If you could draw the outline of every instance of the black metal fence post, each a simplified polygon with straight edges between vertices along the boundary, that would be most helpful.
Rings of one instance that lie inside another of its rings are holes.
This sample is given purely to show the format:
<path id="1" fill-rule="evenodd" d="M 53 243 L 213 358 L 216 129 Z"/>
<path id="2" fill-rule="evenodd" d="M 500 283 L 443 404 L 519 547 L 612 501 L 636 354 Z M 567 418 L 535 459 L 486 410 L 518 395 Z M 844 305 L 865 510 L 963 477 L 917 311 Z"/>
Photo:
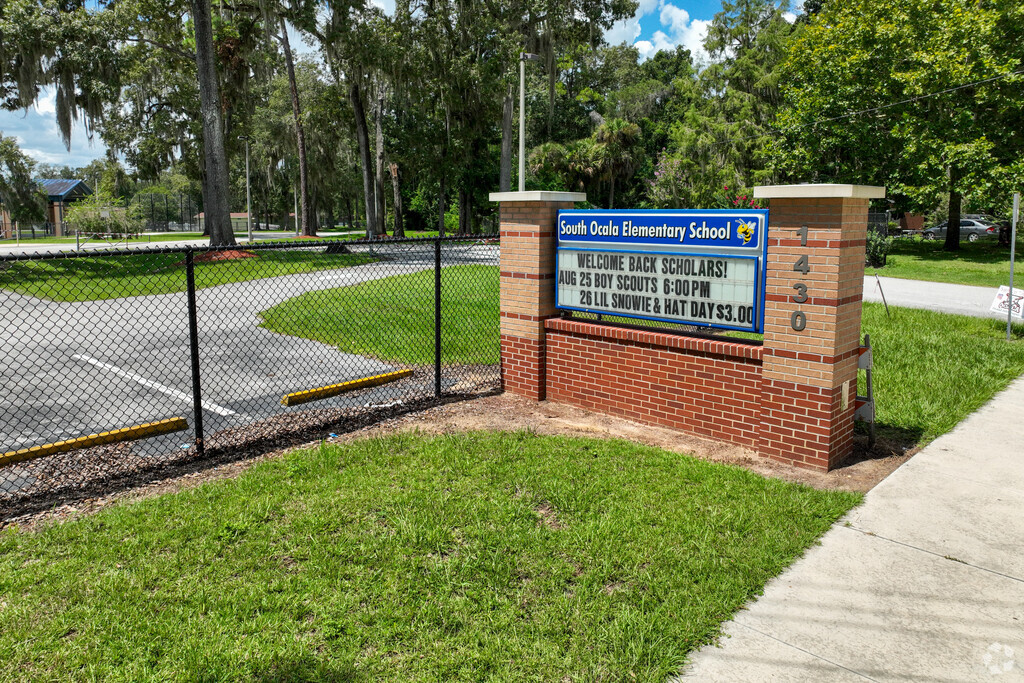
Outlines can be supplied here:
<path id="1" fill-rule="evenodd" d="M 194 268 L 194 252 L 192 248 L 188 248 L 186 252 L 186 270 L 191 366 L 194 419 L 195 423 L 195 439 L 197 454 L 201 456 L 204 454 L 204 439 L 200 376 L 199 350 Z"/>
<path id="2" fill-rule="evenodd" d="M 435 292 L 434 311 L 435 337 L 435 358 L 434 362 L 435 382 L 435 398 L 440 398 L 442 389 L 441 384 L 441 239 L 436 239 L 434 243 L 435 250 L 434 257 Z"/>

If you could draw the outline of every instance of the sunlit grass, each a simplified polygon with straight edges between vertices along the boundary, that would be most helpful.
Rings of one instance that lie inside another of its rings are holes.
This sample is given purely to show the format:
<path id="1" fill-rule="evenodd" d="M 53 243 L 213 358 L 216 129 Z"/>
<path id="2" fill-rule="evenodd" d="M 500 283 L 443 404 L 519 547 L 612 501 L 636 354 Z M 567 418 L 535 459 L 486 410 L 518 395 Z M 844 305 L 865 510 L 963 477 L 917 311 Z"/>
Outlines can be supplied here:
<path id="1" fill-rule="evenodd" d="M 299 451 L 255 467 L 240 477 L 113 509 L 36 533 L 0 533 L 0 661 L 8 680 L 197 680 L 666 681 L 693 650 L 712 639 L 726 620 L 860 499 L 856 494 L 811 489 L 630 442 L 536 436 L 524 433 L 476 433 L 428 438 L 407 434 Z"/>

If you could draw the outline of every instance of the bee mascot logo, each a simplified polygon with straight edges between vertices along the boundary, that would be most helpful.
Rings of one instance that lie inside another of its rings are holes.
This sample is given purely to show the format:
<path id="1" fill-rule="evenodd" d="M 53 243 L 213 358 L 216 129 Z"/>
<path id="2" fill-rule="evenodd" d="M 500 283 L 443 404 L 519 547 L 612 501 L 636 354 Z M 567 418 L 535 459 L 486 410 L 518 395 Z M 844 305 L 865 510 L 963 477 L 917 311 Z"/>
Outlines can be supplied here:
<path id="1" fill-rule="evenodd" d="M 737 229 L 737 233 L 743 240 L 744 245 L 748 244 L 754 235 L 756 227 L 756 221 L 751 221 L 749 222 L 740 222 L 739 226 Z"/>

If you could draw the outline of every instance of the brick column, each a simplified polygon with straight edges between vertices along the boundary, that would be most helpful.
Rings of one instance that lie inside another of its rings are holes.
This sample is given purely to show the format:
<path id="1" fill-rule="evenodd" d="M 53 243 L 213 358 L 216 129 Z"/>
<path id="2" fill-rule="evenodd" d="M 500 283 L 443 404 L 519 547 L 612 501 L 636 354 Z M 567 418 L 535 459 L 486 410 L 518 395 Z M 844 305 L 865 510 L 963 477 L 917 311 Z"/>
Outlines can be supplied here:
<path id="1" fill-rule="evenodd" d="M 500 203 L 500 324 L 502 377 L 505 390 L 536 400 L 545 399 L 545 371 L 544 320 L 555 316 L 554 297 L 555 283 L 556 219 L 558 210 L 574 208 L 575 203 L 587 199 L 583 193 L 541 191 L 492 193 L 489 198 Z"/>
<path id="2" fill-rule="evenodd" d="M 755 187 L 754 198 L 770 199 L 761 416 L 760 455 L 799 466 L 828 471 L 852 453 L 853 416 L 856 393 L 868 203 L 870 198 L 884 198 L 884 187 L 824 184 Z"/>

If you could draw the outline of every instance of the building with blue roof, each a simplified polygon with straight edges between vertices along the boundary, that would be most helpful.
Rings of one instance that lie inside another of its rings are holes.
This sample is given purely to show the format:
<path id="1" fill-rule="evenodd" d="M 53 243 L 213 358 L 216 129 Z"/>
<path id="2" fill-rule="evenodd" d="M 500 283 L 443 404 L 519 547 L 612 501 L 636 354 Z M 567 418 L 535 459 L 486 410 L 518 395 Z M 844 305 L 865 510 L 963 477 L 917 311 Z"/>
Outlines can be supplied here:
<path id="1" fill-rule="evenodd" d="M 64 236 L 65 213 L 69 204 L 92 195 L 94 191 L 81 179 L 38 179 L 38 183 L 47 195 L 48 200 L 46 220 L 54 226 L 54 236 Z"/>
<path id="2" fill-rule="evenodd" d="M 45 220 L 47 224 L 46 231 L 51 232 L 56 236 L 65 236 L 66 211 L 68 206 L 73 203 L 94 194 L 93 190 L 81 179 L 36 179 L 36 183 L 47 196 L 47 205 Z M 12 239 L 14 235 L 13 225 L 7 210 L 3 209 L 0 213 L 0 239 Z"/>

